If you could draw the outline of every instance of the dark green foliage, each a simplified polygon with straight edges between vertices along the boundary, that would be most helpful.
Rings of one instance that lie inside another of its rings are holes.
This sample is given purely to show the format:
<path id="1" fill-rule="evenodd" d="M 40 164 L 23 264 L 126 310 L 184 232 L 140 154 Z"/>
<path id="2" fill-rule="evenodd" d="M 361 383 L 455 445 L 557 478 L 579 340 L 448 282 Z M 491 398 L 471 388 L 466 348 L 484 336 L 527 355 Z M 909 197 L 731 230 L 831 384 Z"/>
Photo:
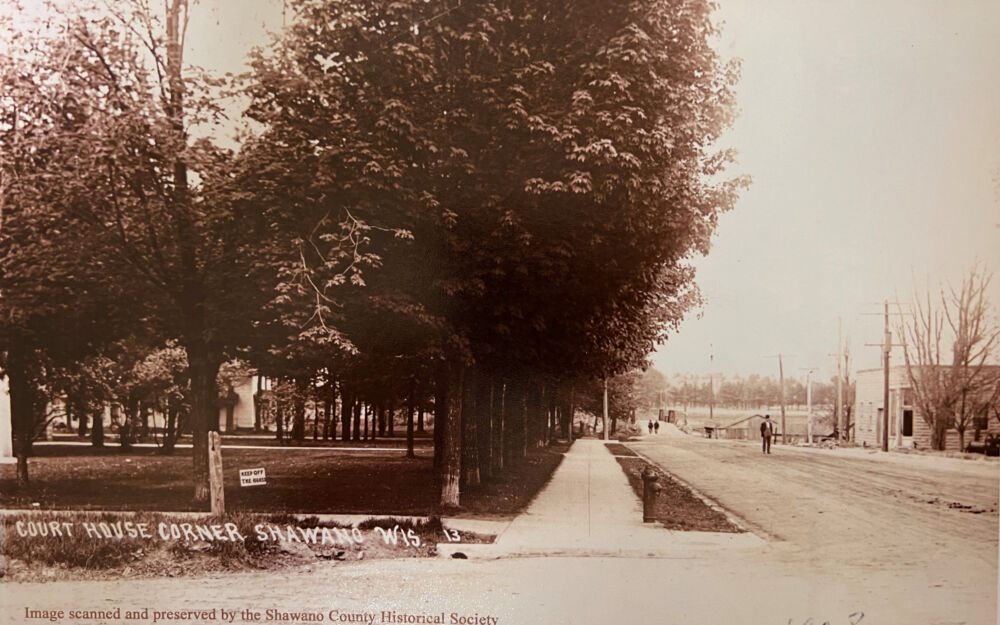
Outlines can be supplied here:
<path id="1" fill-rule="evenodd" d="M 461 431 L 502 432 L 507 450 L 491 449 L 484 433 L 482 454 L 464 454 L 466 464 L 481 456 L 521 458 L 532 444 L 548 441 L 547 415 L 572 413 L 576 382 L 609 378 L 638 367 L 699 300 L 689 259 L 708 251 L 719 213 L 731 208 L 743 179 L 723 179 L 730 155 L 710 147 L 732 118 L 736 66 L 723 64 L 708 43 L 715 32 L 708 0 L 496 0 L 460 3 L 414 0 L 293 0 L 295 20 L 274 47 L 254 54 L 251 73 L 239 88 L 251 100 L 245 114 L 262 126 L 235 155 L 187 134 L 188 123 L 212 123 L 220 114 L 211 77 L 182 69 L 183 0 L 170 3 L 163 24 L 128 0 L 117 17 L 68 21 L 64 35 L 5 65 L 0 142 L 5 222 L 0 286 L 26 301 L 3 300 L 4 319 L 8 351 L 27 373 L 62 354 L 40 339 L 46 328 L 67 326 L 94 342 L 73 352 L 96 357 L 121 338 L 120 325 L 103 323 L 99 307 L 108 302 L 150 333 L 138 342 L 152 347 L 174 338 L 187 359 L 184 394 L 194 437 L 195 499 L 206 498 L 205 439 L 216 410 L 215 372 L 226 359 L 244 354 L 258 370 L 296 386 L 291 434 L 301 439 L 304 396 L 319 389 L 390 411 L 411 395 L 440 416 L 435 431 L 450 505 L 456 504 Z M 461 407 L 464 380 L 489 380 L 495 398 L 507 393 L 519 406 Z M 164 391 L 163 376 L 140 383 Z M 27 374 L 19 392 L 41 383 Z M 62 298 L 87 293 L 76 307 Z"/>

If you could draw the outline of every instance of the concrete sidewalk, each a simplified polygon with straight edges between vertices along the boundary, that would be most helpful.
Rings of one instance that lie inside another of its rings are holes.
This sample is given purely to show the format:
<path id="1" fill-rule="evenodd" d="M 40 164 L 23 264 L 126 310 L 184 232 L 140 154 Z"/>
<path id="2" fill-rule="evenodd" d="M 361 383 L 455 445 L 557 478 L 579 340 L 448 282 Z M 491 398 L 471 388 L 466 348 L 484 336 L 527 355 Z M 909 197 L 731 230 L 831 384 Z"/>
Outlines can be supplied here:
<path id="1" fill-rule="evenodd" d="M 439 545 L 439 553 L 447 557 L 458 550 L 469 557 L 556 556 L 691 557 L 706 549 L 761 547 L 763 540 L 750 533 L 743 534 L 670 531 L 655 523 L 643 523 L 641 503 L 633 492 L 623 471 L 603 441 L 592 439 L 579 439 L 571 447 L 554 475 L 525 512 L 513 520 L 492 545 Z"/>

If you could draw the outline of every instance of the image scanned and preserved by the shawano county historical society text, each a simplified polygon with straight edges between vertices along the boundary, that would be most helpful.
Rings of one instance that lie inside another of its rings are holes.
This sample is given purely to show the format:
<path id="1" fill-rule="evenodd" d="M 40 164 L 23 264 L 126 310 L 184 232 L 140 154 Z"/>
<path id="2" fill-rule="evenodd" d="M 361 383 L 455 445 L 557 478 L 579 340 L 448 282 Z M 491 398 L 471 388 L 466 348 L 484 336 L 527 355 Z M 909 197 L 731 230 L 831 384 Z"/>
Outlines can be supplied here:
<path id="1" fill-rule="evenodd" d="M 612 624 L 911 625 L 997 623 L 1000 468 L 1000 97 L 1000 5 L 981 1 L 665 0 L 0 0 L 0 622 L 34 625 L 608 625 Z"/>

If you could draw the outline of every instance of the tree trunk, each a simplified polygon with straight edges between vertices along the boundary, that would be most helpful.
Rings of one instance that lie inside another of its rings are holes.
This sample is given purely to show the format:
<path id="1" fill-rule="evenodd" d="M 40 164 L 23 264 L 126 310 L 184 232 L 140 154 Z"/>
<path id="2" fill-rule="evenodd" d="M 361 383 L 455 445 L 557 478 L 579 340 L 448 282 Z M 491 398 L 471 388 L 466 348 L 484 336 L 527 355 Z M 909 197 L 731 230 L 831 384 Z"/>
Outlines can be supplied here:
<path id="1" fill-rule="evenodd" d="M 523 429 L 524 433 L 524 456 L 527 456 L 527 451 L 536 446 L 538 435 L 538 414 L 540 402 L 540 387 L 534 384 L 529 381 L 526 386 L 525 392 Z"/>
<path id="2" fill-rule="evenodd" d="M 88 431 L 88 422 L 89 418 L 86 411 L 86 407 L 81 407 L 78 411 L 78 438 L 86 438 Z"/>
<path id="3" fill-rule="evenodd" d="M 353 395 L 350 390 L 341 385 L 341 440 L 344 442 L 350 442 L 351 422 L 351 418 L 353 414 L 355 400 Z"/>
<path id="4" fill-rule="evenodd" d="M 359 399 L 355 402 L 353 418 L 353 432 L 352 441 L 361 441 L 361 415 L 364 402 Z"/>
<path id="5" fill-rule="evenodd" d="M 166 419 L 164 437 L 164 443 L 160 453 L 166 455 L 172 454 L 175 448 L 177 437 L 177 409 L 172 399 L 168 399 L 166 410 Z"/>
<path id="6" fill-rule="evenodd" d="M 931 445 L 933 449 L 941 451 L 945 450 L 946 444 L 947 421 L 942 416 L 938 416 L 935 420 L 932 430 Z"/>
<path id="7" fill-rule="evenodd" d="M 127 426 L 126 435 L 125 437 L 130 448 L 133 444 L 138 441 L 138 437 L 141 431 L 140 424 L 141 401 L 129 399 L 125 417 Z"/>
<path id="8" fill-rule="evenodd" d="M 378 436 L 385 437 L 387 432 L 386 411 L 385 404 L 379 403 L 377 410 L 377 420 Z"/>
<path id="9" fill-rule="evenodd" d="M 124 416 L 121 416 L 121 407 L 117 404 L 113 404 L 111 408 L 111 417 L 112 423 L 119 423 L 119 439 L 120 447 L 124 450 L 129 450 L 131 442 L 130 423 L 130 405 L 126 406 L 124 412 Z"/>
<path id="10" fill-rule="evenodd" d="M 141 439 L 144 440 L 148 438 L 150 426 L 150 422 L 151 406 L 146 402 L 140 402 L 141 426 Z"/>
<path id="11" fill-rule="evenodd" d="M 480 371 L 476 376 L 475 387 L 475 401 L 476 441 L 480 482 L 493 478 L 491 457 L 492 423 L 492 382 L 489 376 Z"/>
<path id="12" fill-rule="evenodd" d="M 476 378 L 478 377 L 473 369 L 469 369 L 465 374 L 462 386 L 461 429 L 461 483 L 467 486 L 478 486 L 480 481 L 476 404 Z"/>
<path id="13" fill-rule="evenodd" d="M 415 383 L 411 380 L 407 404 L 407 428 L 406 439 L 407 451 L 406 456 L 409 458 L 415 458 L 414 441 L 414 417 L 415 409 L 414 405 L 415 399 Z"/>
<path id="14" fill-rule="evenodd" d="M 93 419 L 93 424 L 91 430 L 91 446 L 97 448 L 102 448 L 104 444 L 104 415 L 103 408 L 99 408 L 96 412 Z"/>
<path id="15" fill-rule="evenodd" d="M 260 433 L 262 426 L 262 407 L 263 400 L 262 396 L 263 388 L 263 377 L 259 373 L 256 377 L 256 391 L 253 396 L 254 424 L 254 431 Z"/>
<path id="16" fill-rule="evenodd" d="M 305 385 L 301 379 L 296 379 L 295 384 L 296 391 L 293 402 L 293 416 L 292 437 L 296 443 L 300 443 L 304 440 L 305 432 Z"/>
<path id="17" fill-rule="evenodd" d="M 572 442 L 574 435 L 574 431 L 575 409 L 571 398 L 570 402 L 562 407 L 561 416 L 562 438 L 567 441 Z"/>
<path id="18" fill-rule="evenodd" d="M 503 435 L 505 451 L 504 465 L 509 467 L 514 461 L 525 456 L 526 446 L 526 434 L 524 425 L 526 416 L 524 391 L 524 387 L 520 380 L 512 379 L 507 384 L 505 393 L 503 423 L 504 428 Z"/>
<path id="19" fill-rule="evenodd" d="M 188 189 L 188 175 L 183 148 L 187 142 L 184 116 L 183 49 L 182 44 L 187 22 L 187 0 L 171 0 L 166 9 L 166 44 L 167 54 L 166 73 L 169 86 L 169 100 L 166 110 L 179 146 L 173 161 L 173 190 L 171 198 L 171 209 L 176 225 L 179 254 L 179 271 L 181 286 L 175 296 L 181 312 L 182 324 L 182 341 L 186 350 L 190 377 L 189 396 L 191 411 L 189 417 L 192 434 L 192 454 L 194 497 L 195 502 L 209 502 L 208 433 L 210 425 L 214 422 L 217 429 L 219 415 L 215 405 L 216 393 L 216 379 L 221 358 L 212 358 L 207 336 L 204 284 L 197 251 L 199 241 Z"/>
<path id="20" fill-rule="evenodd" d="M 491 422 L 491 431 L 490 474 L 495 477 L 501 474 L 504 467 L 504 423 L 506 388 L 505 384 L 498 384 L 494 382 L 491 386 L 491 400 L 490 404 Z"/>
<path id="21" fill-rule="evenodd" d="M 458 507 L 460 502 L 461 465 L 462 406 L 464 370 L 460 365 L 443 362 L 438 365 L 437 380 L 437 402 L 442 404 L 435 417 L 435 430 L 441 430 L 441 458 L 440 479 L 441 491 L 440 504 L 446 507 Z"/>
<path id="22" fill-rule="evenodd" d="M 423 405 L 419 405 L 418 410 L 417 431 L 421 433 L 425 433 L 424 414 L 424 410 Z"/>
<path id="23" fill-rule="evenodd" d="M 73 404 L 67 397 L 64 401 L 64 405 L 65 423 L 67 428 L 70 429 L 73 427 L 73 423 L 78 419 L 77 414 L 77 410 Z"/>
<path id="24" fill-rule="evenodd" d="M 338 417 L 337 409 L 338 389 L 335 383 L 332 381 L 330 382 L 329 397 L 330 419 L 329 424 L 329 438 L 332 440 L 336 440 L 336 429 Z"/>
<path id="25" fill-rule="evenodd" d="M 528 384 L 525 383 L 519 403 L 518 408 L 520 417 L 518 425 L 519 433 L 519 437 L 517 453 L 519 459 L 523 459 L 527 457 L 529 445 L 529 424 L 530 418 L 529 414 L 528 391 Z"/>
<path id="26" fill-rule="evenodd" d="M 550 394 L 548 409 L 548 414 L 549 422 L 546 434 L 546 445 L 551 445 L 558 436 L 557 416 L 558 412 L 558 405 L 556 401 L 556 394 L 553 390 Z"/>
<path id="27" fill-rule="evenodd" d="M 331 397 L 327 397 L 324 401 L 323 430 L 323 440 L 329 440 L 331 433 L 331 424 L 333 417 L 333 409 L 334 399 Z"/>
<path id="28" fill-rule="evenodd" d="M 207 346 L 201 341 L 190 341 L 186 348 L 190 372 L 189 403 L 191 410 L 189 417 L 192 433 L 192 460 L 194 491 L 194 502 L 209 502 L 208 432 L 210 424 L 218 422 L 218 412 L 215 406 L 216 382 L 220 361 L 209 356 Z"/>
<path id="29" fill-rule="evenodd" d="M 391 404 L 390 405 L 387 410 L 387 414 L 386 414 L 388 434 L 389 437 L 394 437 L 394 428 L 395 406 Z"/>
<path id="30" fill-rule="evenodd" d="M 32 455 L 32 445 L 34 441 L 36 408 L 35 390 L 30 380 L 28 359 L 17 339 L 11 339 L 8 345 L 6 367 L 14 453 L 16 457 L 16 485 L 18 489 L 26 488 L 29 484 L 28 458 Z"/>
<path id="31" fill-rule="evenodd" d="M 447 394 L 447 385 L 442 385 L 441 380 L 437 379 L 435 383 L 434 419 L 433 430 L 433 445 L 434 449 L 433 460 L 433 468 L 439 472 L 443 465 L 443 452 L 444 448 L 443 437 L 445 428 L 447 404 L 446 396 Z"/>
<path id="32" fill-rule="evenodd" d="M 284 442 L 284 403 L 276 400 L 275 405 L 276 438 L 283 446 Z"/>

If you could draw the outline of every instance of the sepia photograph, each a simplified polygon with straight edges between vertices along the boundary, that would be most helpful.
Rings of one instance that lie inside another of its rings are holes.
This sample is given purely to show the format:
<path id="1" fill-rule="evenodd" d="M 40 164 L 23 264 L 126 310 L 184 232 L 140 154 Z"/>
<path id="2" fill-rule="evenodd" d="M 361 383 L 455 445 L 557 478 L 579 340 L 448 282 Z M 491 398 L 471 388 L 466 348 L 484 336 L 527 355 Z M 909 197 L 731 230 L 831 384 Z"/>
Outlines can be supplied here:
<path id="1" fill-rule="evenodd" d="M 0 623 L 88 625 L 222 624 L 507 625 L 1000 625 L 1000 2 L 975 0 L 0 0 Z"/>

